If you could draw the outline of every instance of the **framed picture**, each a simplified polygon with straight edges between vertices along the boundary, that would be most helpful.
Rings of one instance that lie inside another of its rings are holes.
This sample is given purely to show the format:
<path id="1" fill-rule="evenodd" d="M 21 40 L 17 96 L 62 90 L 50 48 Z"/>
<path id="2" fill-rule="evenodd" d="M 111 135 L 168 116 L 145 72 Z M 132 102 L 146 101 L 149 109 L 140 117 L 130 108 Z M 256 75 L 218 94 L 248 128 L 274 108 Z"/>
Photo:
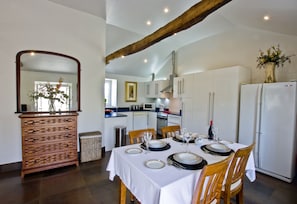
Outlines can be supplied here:
<path id="1" fill-rule="evenodd" d="M 125 101 L 128 102 L 136 102 L 137 100 L 137 82 L 132 82 L 126 81 L 125 84 Z"/>

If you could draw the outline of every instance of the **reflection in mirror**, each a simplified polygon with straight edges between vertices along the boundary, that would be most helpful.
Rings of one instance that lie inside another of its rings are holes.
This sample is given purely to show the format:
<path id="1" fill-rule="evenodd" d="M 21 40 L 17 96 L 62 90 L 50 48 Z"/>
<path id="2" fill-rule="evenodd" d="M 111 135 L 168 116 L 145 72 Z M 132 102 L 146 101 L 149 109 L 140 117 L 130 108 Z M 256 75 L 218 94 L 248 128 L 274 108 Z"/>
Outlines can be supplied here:
<path id="1" fill-rule="evenodd" d="M 16 58 L 17 80 L 17 112 L 59 112 L 80 111 L 80 64 L 78 60 L 70 56 L 62 54 L 44 51 L 25 50 L 18 53 Z"/>

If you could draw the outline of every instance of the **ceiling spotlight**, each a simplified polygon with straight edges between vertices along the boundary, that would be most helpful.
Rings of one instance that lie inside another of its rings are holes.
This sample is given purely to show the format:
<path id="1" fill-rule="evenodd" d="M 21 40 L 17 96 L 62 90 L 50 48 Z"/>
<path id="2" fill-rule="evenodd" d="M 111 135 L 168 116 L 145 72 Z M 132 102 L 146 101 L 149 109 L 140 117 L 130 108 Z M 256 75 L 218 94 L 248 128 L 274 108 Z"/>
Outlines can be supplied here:
<path id="1" fill-rule="evenodd" d="M 163 11 L 165 12 L 163 13 L 168 13 L 169 11 L 170 10 L 166 7 L 166 9 L 165 7 Z"/>
<path id="2" fill-rule="evenodd" d="M 35 55 L 35 52 L 31 52 L 30 55 L 33 56 Z"/>
<path id="3" fill-rule="evenodd" d="M 148 20 L 146 23 L 147 25 L 151 25 L 151 21 Z"/>
<path id="4" fill-rule="evenodd" d="M 121 58 L 124 58 L 126 56 L 122 55 Z"/>
<path id="5" fill-rule="evenodd" d="M 149 61 L 146 59 L 144 59 L 144 63 L 147 63 Z"/>
<path id="6" fill-rule="evenodd" d="M 270 16 L 266 15 L 262 18 L 266 21 L 270 20 Z"/>

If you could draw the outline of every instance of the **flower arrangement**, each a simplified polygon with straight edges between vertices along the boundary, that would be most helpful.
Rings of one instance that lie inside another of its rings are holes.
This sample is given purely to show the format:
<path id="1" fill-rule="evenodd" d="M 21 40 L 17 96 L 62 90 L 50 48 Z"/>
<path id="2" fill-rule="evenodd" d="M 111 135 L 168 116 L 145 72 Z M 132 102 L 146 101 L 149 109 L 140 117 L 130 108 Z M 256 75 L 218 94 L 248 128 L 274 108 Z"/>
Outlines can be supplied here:
<path id="1" fill-rule="evenodd" d="M 266 51 L 266 55 L 261 49 L 260 52 L 260 56 L 256 58 L 258 63 L 257 68 L 265 68 L 265 64 L 270 62 L 274 63 L 276 67 L 280 67 L 279 66 L 283 67 L 284 64 L 287 60 L 290 64 L 291 62 L 290 58 L 295 55 L 286 56 L 285 53 L 284 55 L 280 49 L 279 44 L 277 47 L 273 46 Z"/>
<path id="2" fill-rule="evenodd" d="M 64 104 L 69 97 L 67 94 L 60 90 L 60 88 L 62 85 L 63 80 L 61 77 L 58 82 L 55 86 L 51 85 L 49 82 L 40 87 L 37 91 L 33 91 L 31 95 L 30 95 L 33 100 L 36 100 L 41 97 L 42 98 L 48 99 L 51 102 L 57 101 L 63 104 Z"/>

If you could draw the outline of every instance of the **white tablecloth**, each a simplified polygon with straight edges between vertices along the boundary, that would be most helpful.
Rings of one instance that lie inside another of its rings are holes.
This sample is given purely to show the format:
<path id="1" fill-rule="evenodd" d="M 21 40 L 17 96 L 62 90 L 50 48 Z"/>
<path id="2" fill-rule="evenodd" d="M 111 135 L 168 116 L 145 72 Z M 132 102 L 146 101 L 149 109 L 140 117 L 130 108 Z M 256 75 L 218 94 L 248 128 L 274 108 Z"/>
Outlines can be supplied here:
<path id="1" fill-rule="evenodd" d="M 152 159 L 156 159 L 164 161 L 167 164 L 167 157 L 172 154 L 179 152 L 184 152 L 186 149 L 186 144 L 184 144 L 168 139 L 171 146 L 171 148 L 165 151 L 149 151 L 147 154 L 144 150 L 141 154 L 134 155 L 125 153 L 125 149 L 133 147 L 140 147 L 139 144 L 130 145 L 116 148 L 113 149 L 111 155 L 107 168 L 110 173 L 109 177 L 112 181 L 117 174 L 130 191 L 131 191 L 142 204 L 190 204 L 195 187 L 201 172 L 201 170 L 185 170 L 177 168 L 176 167 L 167 165 L 163 169 L 152 169 L 148 168 L 144 165 L 145 161 Z M 209 164 L 217 162 L 227 157 L 211 155 L 203 152 L 200 148 L 200 146 L 210 142 L 207 140 L 203 140 L 203 143 L 199 145 L 193 144 L 189 144 L 189 150 L 203 157 Z M 250 181 L 255 181 L 255 168 L 253 154 L 251 153 L 246 169 L 246 175 Z M 236 143 L 226 145 L 235 150 L 246 146 Z"/>

